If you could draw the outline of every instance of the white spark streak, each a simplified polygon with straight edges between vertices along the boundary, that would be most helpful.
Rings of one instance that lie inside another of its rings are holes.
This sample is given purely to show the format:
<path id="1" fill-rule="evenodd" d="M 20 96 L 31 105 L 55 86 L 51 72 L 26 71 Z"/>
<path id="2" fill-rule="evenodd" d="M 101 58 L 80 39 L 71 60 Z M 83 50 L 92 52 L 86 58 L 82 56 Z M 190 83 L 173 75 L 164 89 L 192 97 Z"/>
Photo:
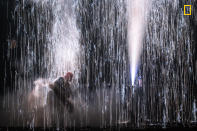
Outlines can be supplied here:
<path id="1" fill-rule="evenodd" d="M 129 17 L 128 26 L 128 37 L 129 51 L 130 63 L 131 69 L 132 85 L 134 85 L 135 78 L 137 70 L 137 66 L 139 61 L 139 59 L 141 52 L 142 45 L 144 32 L 144 29 L 146 25 L 146 12 L 147 14 L 150 7 L 149 6 L 151 2 L 152 1 L 146 0 L 128 0 L 128 8 L 127 6 L 128 12 L 128 19 Z"/>

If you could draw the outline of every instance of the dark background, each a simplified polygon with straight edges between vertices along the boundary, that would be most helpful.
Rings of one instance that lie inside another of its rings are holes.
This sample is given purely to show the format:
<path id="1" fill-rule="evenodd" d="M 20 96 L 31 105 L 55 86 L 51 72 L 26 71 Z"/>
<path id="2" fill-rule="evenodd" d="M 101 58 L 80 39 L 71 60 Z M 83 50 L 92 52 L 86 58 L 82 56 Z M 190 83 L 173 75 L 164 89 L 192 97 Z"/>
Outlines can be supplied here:
<path id="1" fill-rule="evenodd" d="M 96 10 L 95 6 L 101 6 L 101 3 L 105 6 L 105 2 L 98 2 L 92 6 L 93 1 L 86 1 L 81 3 L 81 8 L 84 8 L 85 13 L 79 14 L 78 23 L 81 23 L 79 27 L 82 33 L 82 38 L 81 42 L 85 47 L 85 53 L 86 55 L 85 60 L 85 64 L 88 67 L 83 67 L 81 79 L 81 82 L 84 83 L 87 81 L 86 75 L 89 79 L 89 87 L 94 90 L 98 86 L 98 82 L 97 77 L 101 81 L 105 81 L 110 87 L 112 83 L 112 78 L 116 76 L 112 72 L 118 71 L 123 74 L 123 69 L 119 70 L 119 64 L 127 64 L 125 68 L 129 73 L 128 63 L 123 63 L 123 61 L 117 61 L 116 59 L 112 59 L 108 53 L 108 45 L 104 45 L 111 39 L 109 36 L 98 38 L 97 35 L 102 35 L 101 28 L 102 30 L 102 25 L 105 25 L 105 21 L 101 16 L 100 23 L 100 27 L 95 28 L 95 24 L 92 12 Z M 16 89 L 15 85 L 15 80 L 16 72 L 21 76 L 25 74 L 19 70 L 16 65 L 17 61 L 20 60 L 21 56 L 28 53 L 21 54 L 21 50 L 27 49 L 25 44 L 20 41 L 21 37 L 26 34 L 21 30 L 19 35 L 16 33 L 17 29 L 17 24 L 16 19 L 17 15 L 15 10 L 18 3 L 22 2 L 18 0 L 1 0 L 0 3 L 0 91 L 1 99 L 7 91 L 11 92 Z M 197 14 L 195 13 L 194 15 L 188 16 L 191 32 L 192 44 L 194 48 L 192 51 L 192 62 L 194 69 L 192 74 L 195 78 L 190 81 L 191 85 L 190 87 L 193 94 L 197 100 L 196 69 L 197 62 L 196 61 L 197 55 L 196 51 L 197 47 L 197 21 L 196 23 Z M 45 72 L 46 68 L 42 67 L 41 58 L 35 60 L 34 66 L 29 71 L 27 77 L 46 76 Z M 122 54 L 124 58 L 128 59 L 127 55 L 126 43 L 126 39 L 117 36 L 115 41 L 114 39 L 115 45 L 114 49 L 115 51 L 121 48 L 121 51 L 126 53 Z M 39 43 L 45 43 L 45 39 L 41 40 L 34 39 L 31 46 L 40 47 L 35 49 L 41 52 L 36 57 L 42 56 L 44 53 L 41 47 L 45 45 Z M 32 6 L 32 3 L 26 3 L 24 14 L 31 10 Z M 197 13 L 197 1 L 192 2 L 192 11 Z M 11 44 L 16 39 L 16 48 L 10 48 L 9 40 Z M 183 9 L 183 5 L 188 2 L 183 0 L 179 5 L 182 11 Z M 47 23 L 45 28 L 49 28 L 50 32 L 50 21 L 43 21 L 43 23 Z M 96 63 L 102 63 L 102 68 L 93 68 L 99 65 Z M 36 10 L 38 15 L 41 9 L 38 7 L 34 9 Z M 114 57 L 118 57 L 118 52 L 114 52 Z M 103 47 L 96 51 L 95 46 Z M 129 78 L 126 78 L 126 83 L 129 84 Z M 99 72 L 102 72 L 102 77 L 99 77 Z M 117 43 L 119 42 L 124 43 L 123 46 Z M 114 32 L 119 31 L 115 27 Z M 37 34 L 36 28 L 33 32 Z M 36 26 L 36 24 L 32 23 L 32 26 Z M 126 35 L 126 31 L 125 34 L 121 34 L 125 37 Z M 30 34 L 27 30 L 27 35 Z M 107 10 L 103 11 L 107 13 Z M 84 44 L 85 42 L 86 40 L 87 44 Z M 8 56 L 9 53 L 12 56 Z M 50 18 L 52 19 L 52 15 Z M 94 61 L 96 58 L 96 62 Z M 114 19 L 117 20 L 117 18 Z"/>

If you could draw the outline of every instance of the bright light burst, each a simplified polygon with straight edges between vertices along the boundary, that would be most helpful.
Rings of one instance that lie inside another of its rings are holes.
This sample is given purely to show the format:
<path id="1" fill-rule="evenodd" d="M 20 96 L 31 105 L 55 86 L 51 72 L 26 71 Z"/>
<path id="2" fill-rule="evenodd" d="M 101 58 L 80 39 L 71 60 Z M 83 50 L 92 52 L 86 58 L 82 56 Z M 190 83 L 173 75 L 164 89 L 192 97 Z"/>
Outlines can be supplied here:
<path id="1" fill-rule="evenodd" d="M 140 57 L 143 40 L 144 31 L 146 23 L 146 19 L 145 19 L 147 15 L 149 8 L 150 8 L 148 3 L 152 3 L 150 1 L 146 0 L 128 0 L 128 19 L 129 17 L 128 26 L 128 35 L 129 53 L 130 61 L 131 71 L 132 87 L 134 84 L 135 78 L 137 70 L 137 65 L 139 61 L 139 57 Z"/>

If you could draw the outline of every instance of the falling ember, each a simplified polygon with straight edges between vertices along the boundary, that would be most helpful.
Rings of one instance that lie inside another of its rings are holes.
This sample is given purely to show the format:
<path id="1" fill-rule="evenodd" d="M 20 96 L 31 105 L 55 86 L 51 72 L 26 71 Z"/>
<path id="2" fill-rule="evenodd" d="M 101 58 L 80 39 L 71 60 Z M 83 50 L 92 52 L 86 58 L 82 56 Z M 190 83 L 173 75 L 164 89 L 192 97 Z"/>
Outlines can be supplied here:
<path id="1" fill-rule="evenodd" d="M 137 70 L 138 60 L 139 62 L 139 57 L 141 53 L 142 44 L 143 40 L 144 30 L 146 23 L 146 12 L 147 14 L 150 7 L 148 5 L 152 2 L 145 0 L 131 0 L 133 1 L 128 0 L 128 8 L 127 6 L 128 12 L 128 19 L 129 17 L 128 26 L 128 37 L 129 51 L 130 63 L 131 75 L 132 85 L 134 85 L 135 78 Z"/>

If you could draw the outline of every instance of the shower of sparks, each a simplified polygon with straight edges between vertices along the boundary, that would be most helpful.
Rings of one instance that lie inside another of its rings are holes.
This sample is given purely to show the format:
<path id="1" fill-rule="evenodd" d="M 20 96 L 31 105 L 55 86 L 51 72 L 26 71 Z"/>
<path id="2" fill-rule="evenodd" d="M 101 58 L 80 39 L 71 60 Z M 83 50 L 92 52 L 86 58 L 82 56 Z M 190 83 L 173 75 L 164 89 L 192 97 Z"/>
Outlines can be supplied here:
<path id="1" fill-rule="evenodd" d="M 22 1 L 17 1 L 15 7 L 11 8 L 14 4 L 9 1 L 2 1 L 0 5 L 5 8 L 4 13 L 6 14 L 4 19 L 5 23 L 9 20 L 10 27 L 6 29 L 6 39 L 8 43 L 4 43 L 2 50 L 5 64 L 3 76 L 5 83 L 3 88 L 4 94 L 1 98 L 1 108 L 0 113 L 4 119 L 0 123 L 1 126 L 10 127 L 54 127 L 58 130 L 64 127 L 114 127 L 125 126 L 142 129 L 150 126 L 165 127 L 171 123 L 196 124 L 197 120 L 196 95 L 193 91 L 195 87 L 195 65 L 197 65 L 193 60 L 195 56 L 195 43 L 192 42 L 194 38 L 191 32 L 193 18 L 188 21 L 181 9 L 185 3 L 178 0 L 156 0 L 151 4 L 151 0 L 129 0 L 125 1 L 121 0 L 106 1 L 72 0 L 24 0 Z M 70 100 L 74 105 L 73 112 L 69 113 L 58 98 L 50 99 L 50 85 L 59 77 L 65 75 L 68 71 L 74 74 L 73 81 L 70 83 L 73 94 Z M 194 1 L 187 3 L 193 5 Z M 132 89 L 127 88 L 132 84 Z M 125 51 L 128 47 L 128 55 Z M 138 70 L 140 70 L 140 76 L 138 76 Z M 128 38 L 128 45 L 127 47 L 126 40 Z"/>
<path id="2" fill-rule="evenodd" d="M 135 78 L 136 74 L 136 70 L 137 70 L 135 66 L 136 65 L 132 65 L 131 70 L 131 74 L 132 86 L 134 86 Z"/>
<path id="3" fill-rule="evenodd" d="M 146 22 L 145 21 L 146 13 L 147 13 L 149 8 L 147 5 L 148 1 L 146 0 L 135 0 L 131 1 L 128 1 L 128 16 L 129 20 L 128 27 L 128 35 L 129 51 L 130 63 L 131 69 L 131 73 L 132 85 L 134 85 L 134 83 L 136 75 L 137 70 L 137 66 L 141 52 L 142 45 L 143 39 L 144 30 Z"/>

